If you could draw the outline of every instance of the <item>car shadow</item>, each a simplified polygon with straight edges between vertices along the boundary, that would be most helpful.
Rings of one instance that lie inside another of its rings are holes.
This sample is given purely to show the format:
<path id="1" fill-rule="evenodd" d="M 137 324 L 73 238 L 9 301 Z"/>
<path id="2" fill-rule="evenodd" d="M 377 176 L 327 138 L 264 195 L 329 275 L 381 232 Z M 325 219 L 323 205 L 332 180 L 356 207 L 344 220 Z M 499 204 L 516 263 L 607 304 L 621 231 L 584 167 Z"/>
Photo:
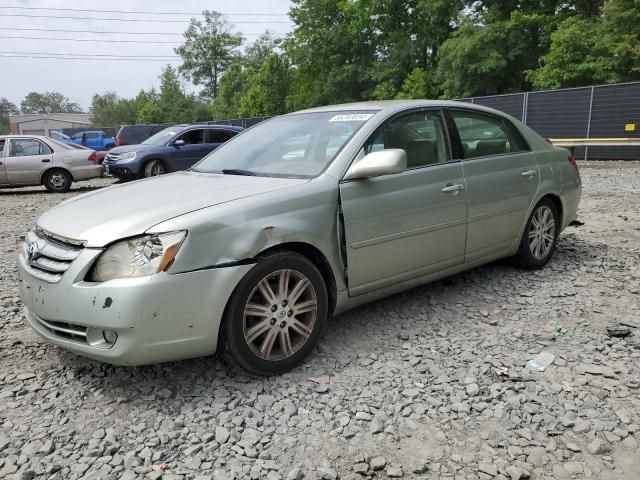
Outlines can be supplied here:
<path id="1" fill-rule="evenodd" d="M 466 315 L 466 304 L 470 301 L 480 304 L 485 298 L 487 282 L 495 282 L 506 297 L 517 298 L 521 292 L 522 276 L 532 275 L 539 279 L 541 274 L 515 269 L 507 258 L 381 299 L 346 312 L 330 319 L 317 347 L 307 360 L 290 372 L 271 378 L 254 376 L 245 372 L 219 355 L 138 367 L 125 367 L 115 366 L 80 357 L 52 346 L 50 352 L 57 352 L 59 363 L 66 365 L 76 380 L 82 384 L 95 382 L 98 378 L 106 403 L 124 403 L 155 400 L 158 409 L 175 409 L 170 399 L 181 398 L 186 402 L 215 397 L 228 390 L 239 391 L 254 395 L 283 382 L 304 391 L 317 388 L 310 378 L 328 374 L 335 375 L 356 363 L 359 356 L 399 349 L 408 339 L 402 335 L 409 327 L 415 330 L 415 322 L 422 322 L 419 334 L 436 336 L 451 328 L 462 329 L 478 334 L 484 329 L 491 328 Z M 604 253 L 602 244 L 588 242 L 569 233 L 560 238 L 557 251 L 552 262 L 556 263 L 555 271 L 571 272 L 576 266 L 576 259 L 596 259 Z M 454 309 L 455 324 L 443 323 L 442 319 L 431 316 L 434 298 L 439 305 L 460 306 L 459 312 Z M 379 336 L 371 335 L 372 330 L 381 332 Z M 234 387 L 228 389 L 230 381 Z"/>

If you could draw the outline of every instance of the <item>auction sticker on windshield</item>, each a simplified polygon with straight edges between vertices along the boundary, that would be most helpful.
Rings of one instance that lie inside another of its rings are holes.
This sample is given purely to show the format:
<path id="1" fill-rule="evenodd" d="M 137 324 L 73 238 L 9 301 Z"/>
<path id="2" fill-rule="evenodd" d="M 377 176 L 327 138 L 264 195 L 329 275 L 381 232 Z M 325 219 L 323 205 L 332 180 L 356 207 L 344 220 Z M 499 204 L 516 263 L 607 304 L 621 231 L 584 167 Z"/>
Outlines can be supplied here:
<path id="1" fill-rule="evenodd" d="M 365 121 L 371 118 L 375 114 L 371 113 L 361 113 L 357 114 L 338 114 L 332 117 L 328 122 L 338 122 L 359 121 Z"/>

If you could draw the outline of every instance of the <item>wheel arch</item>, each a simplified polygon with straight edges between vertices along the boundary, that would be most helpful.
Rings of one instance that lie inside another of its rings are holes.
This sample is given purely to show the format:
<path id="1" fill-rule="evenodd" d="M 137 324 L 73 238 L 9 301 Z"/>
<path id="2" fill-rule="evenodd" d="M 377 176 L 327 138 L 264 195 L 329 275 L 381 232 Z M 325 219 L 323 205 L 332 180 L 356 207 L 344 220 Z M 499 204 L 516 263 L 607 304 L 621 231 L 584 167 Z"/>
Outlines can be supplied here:
<path id="1" fill-rule="evenodd" d="M 564 222 L 564 207 L 560 196 L 554 193 L 547 193 L 540 198 L 536 203 L 536 205 L 545 199 L 550 199 L 553 203 L 556 208 L 559 218 L 561 226 Z"/>
<path id="2" fill-rule="evenodd" d="M 158 156 L 152 156 L 148 158 L 145 158 L 141 161 L 139 173 L 139 176 L 144 177 L 145 170 L 148 164 L 153 161 L 156 160 L 160 162 L 161 162 L 165 169 L 165 172 L 168 173 L 169 171 L 168 169 L 166 160 Z"/>
<path id="3" fill-rule="evenodd" d="M 333 313 L 335 309 L 337 301 L 337 288 L 334 273 L 325 255 L 316 247 L 308 243 L 300 242 L 285 242 L 268 248 L 257 254 L 255 258 L 258 259 L 275 252 L 279 252 L 288 251 L 297 253 L 303 256 L 313 263 L 320 272 L 327 288 L 329 303 L 329 316 Z"/>

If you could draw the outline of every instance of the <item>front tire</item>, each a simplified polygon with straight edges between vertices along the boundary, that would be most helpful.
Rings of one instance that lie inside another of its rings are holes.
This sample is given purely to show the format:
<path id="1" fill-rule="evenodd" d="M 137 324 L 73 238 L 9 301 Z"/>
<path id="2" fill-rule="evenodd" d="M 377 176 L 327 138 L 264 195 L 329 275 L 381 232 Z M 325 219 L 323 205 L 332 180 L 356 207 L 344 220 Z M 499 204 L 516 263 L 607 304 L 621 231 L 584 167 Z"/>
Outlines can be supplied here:
<path id="1" fill-rule="evenodd" d="M 517 254 L 514 258 L 515 265 L 522 268 L 531 269 L 539 269 L 546 265 L 553 255 L 556 248 L 560 222 L 558 212 L 554 203 L 548 198 L 544 198 L 536 205 L 531 214 L 524 231 Z"/>
<path id="2" fill-rule="evenodd" d="M 311 352 L 317 342 L 328 316 L 328 298 L 326 286 L 322 276 L 314 264 L 300 254 L 289 252 L 281 252 L 266 256 L 241 280 L 231 297 L 226 311 L 224 328 L 228 351 L 242 368 L 253 374 L 268 376 L 286 372 L 302 362 Z"/>
<path id="3" fill-rule="evenodd" d="M 144 172 L 144 176 L 145 178 L 162 175 L 166 173 L 164 165 L 160 160 L 151 160 L 145 165 Z"/>
<path id="4" fill-rule="evenodd" d="M 43 183 L 45 187 L 49 192 L 62 193 L 69 191 L 73 180 L 70 174 L 66 170 L 58 169 L 54 169 L 56 170 L 51 170 L 46 173 L 43 179 Z"/>

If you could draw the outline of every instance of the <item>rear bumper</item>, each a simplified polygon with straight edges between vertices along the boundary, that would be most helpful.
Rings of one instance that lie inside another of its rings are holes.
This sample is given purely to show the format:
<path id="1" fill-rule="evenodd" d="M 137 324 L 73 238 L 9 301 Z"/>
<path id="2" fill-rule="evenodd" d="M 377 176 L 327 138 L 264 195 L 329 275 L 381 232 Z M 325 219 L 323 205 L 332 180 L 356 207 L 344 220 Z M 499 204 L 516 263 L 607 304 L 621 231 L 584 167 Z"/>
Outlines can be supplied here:
<path id="1" fill-rule="evenodd" d="M 249 265 L 200 271 L 174 275 L 163 273 L 141 278 L 114 280 L 98 284 L 83 281 L 87 269 L 82 265 L 91 265 L 97 253 L 88 249 L 79 256 L 57 284 L 46 283 L 32 276 L 28 271 L 24 258 L 20 255 L 20 293 L 25 309 L 25 317 L 32 328 L 49 342 L 83 356 L 118 365 L 138 365 L 169 361 L 213 354 L 216 349 L 219 328 L 227 301 L 239 281 L 252 266 Z M 112 345 L 100 341 L 103 331 L 114 332 L 118 337 Z"/>
<path id="2" fill-rule="evenodd" d="M 83 167 L 74 167 L 71 171 L 74 181 L 79 181 L 91 179 L 98 178 L 102 176 L 102 166 L 97 164 L 95 165 L 90 165 Z"/>

